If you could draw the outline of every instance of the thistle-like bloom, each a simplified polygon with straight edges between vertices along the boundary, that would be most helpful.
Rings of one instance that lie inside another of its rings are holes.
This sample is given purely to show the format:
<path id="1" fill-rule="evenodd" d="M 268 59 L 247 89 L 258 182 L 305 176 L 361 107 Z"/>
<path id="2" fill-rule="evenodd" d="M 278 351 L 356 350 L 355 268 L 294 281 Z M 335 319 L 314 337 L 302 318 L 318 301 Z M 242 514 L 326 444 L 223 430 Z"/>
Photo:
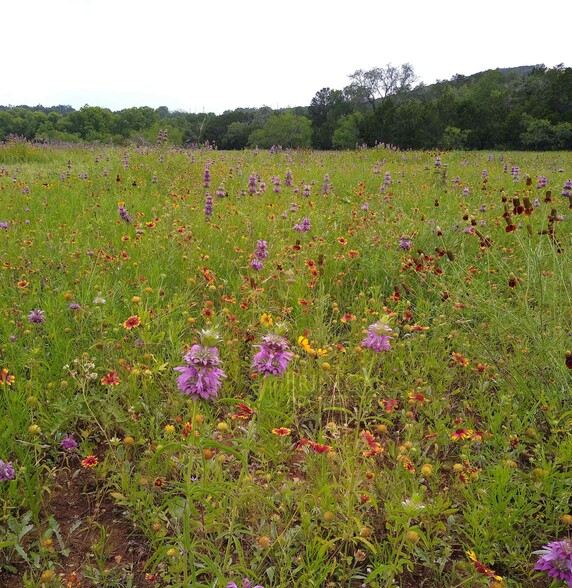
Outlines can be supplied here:
<path id="1" fill-rule="evenodd" d="M 567 587 L 572 587 L 572 540 L 568 540 L 556 541 L 544 546 L 542 551 L 536 552 L 542 555 L 536 564 L 534 569 L 538 571 L 544 571 L 550 577 L 567 583 Z"/>
<path id="2" fill-rule="evenodd" d="M 132 220 L 123 204 L 118 205 L 118 213 L 121 219 L 128 224 L 129 224 L 133 221 Z"/>
<path id="3" fill-rule="evenodd" d="M 379 320 L 368 327 L 368 335 L 361 341 L 361 346 L 369 348 L 376 352 L 385 351 L 389 351 L 391 347 L 389 339 L 392 335 L 393 331 L 387 324 L 386 322 Z"/>
<path id="4" fill-rule="evenodd" d="M 207 217 L 212 215 L 213 211 L 213 200 L 212 195 L 208 194 L 207 192 L 205 199 L 204 213 Z"/>
<path id="5" fill-rule="evenodd" d="M 266 259 L 268 256 L 267 242 L 264 240 L 258 240 L 257 243 L 256 247 L 254 251 L 254 256 L 258 259 Z"/>
<path id="6" fill-rule="evenodd" d="M 60 443 L 61 447 L 65 450 L 70 452 L 77 448 L 78 444 L 75 440 L 72 435 L 69 434 L 64 437 Z"/>
<path id="7" fill-rule="evenodd" d="M 221 381 L 226 375 L 222 369 L 217 366 L 221 363 L 219 356 L 219 352 L 217 347 L 210 347 L 196 344 L 192 346 L 190 350 L 184 357 L 186 365 L 173 368 L 177 371 L 181 373 L 177 381 L 178 389 L 185 395 L 190 395 L 193 400 L 200 398 L 207 400 L 217 397 L 219 389 L 221 385 Z"/>
<path id="8" fill-rule="evenodd" d="M 28 321 L 31 323 L 35 323 L 40 324 L 45 322 L 45 320 L 44 312 L 38 309 L 33 311 L 28 315 Z"/>
<path id="9" fill-rule="evenodd" d="M 411 247 L 411 241 L 408 237 L 402 236 L 401 236 L 399 240 L 399 247 L 405 250 L 409 250 Z"/>
<path id="10" fill-rule="evenodd" d="M 262 344 L 253 346 L 259 348 L 259 352 L 253 357 L 252 368 L 266 376 L 272 374 L 282 375 L 286 370 L 288 365 L 294 354 L 290 352 L 288 342 L 286 338 L 276 334 L 270 334 L 262 337 Z"/>
<path id="11" fill-rule="evenodd" d="M 15 478 L 15 471 L 12 465 L 12 462 L 5 463 L 4 461 L 0 459 L 0 482 L 7 481 Z"/>
<path id="12" fill-rule="evenodd" d="M 240 588 L 263 588 L 262 586 L 258 585 L 254 586 L 252 582 L 246 578 L 243 580 Z M 239 588 L 236 583 L 231 581 L 227 584 L 226 588 Z"/>
<path id="13" fill-rule="evenodd" d="M 298 223 L 294 225 L 294 230 L 298 231 L 299 232 L 306 232 L 310 231 L 311 227 L 310 219 L 306 216 L 302 221 L 301 223 Z"/>

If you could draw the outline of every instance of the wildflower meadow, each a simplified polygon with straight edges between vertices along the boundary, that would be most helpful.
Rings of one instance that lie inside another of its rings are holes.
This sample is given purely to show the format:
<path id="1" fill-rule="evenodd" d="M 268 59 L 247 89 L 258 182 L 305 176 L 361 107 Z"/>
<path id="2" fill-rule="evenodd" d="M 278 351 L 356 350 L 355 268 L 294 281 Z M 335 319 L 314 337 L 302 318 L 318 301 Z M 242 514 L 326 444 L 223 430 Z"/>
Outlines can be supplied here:
<path id="1" fill-rule="evenodd" d="M 165 587 L 195 588 L 524 587 L 572 586 L 572 158 L 570 153 L 404 151 L 385 145 L 345 152 L 274 149 L 227 152 L 210 148 L 132 147 L 41 145 L 13 140 L 0 146 L 0 584 L 8 588 Z"/>

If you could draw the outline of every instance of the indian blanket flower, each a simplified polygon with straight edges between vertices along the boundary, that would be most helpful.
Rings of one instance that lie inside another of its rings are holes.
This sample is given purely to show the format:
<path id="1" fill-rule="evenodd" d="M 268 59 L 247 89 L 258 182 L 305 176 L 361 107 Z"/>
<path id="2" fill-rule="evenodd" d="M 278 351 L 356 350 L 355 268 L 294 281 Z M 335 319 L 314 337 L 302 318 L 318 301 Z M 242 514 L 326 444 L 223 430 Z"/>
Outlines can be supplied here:
<path id="1" fill-rule="evenodd" d="M 130 316 L 123 324 L 124 327 L 129 330 L 134 328 L 140 325 L 141 323 L 140 318 L 136 315 L 132 316 Z"/>
<path id="2" fill-rule="evenodd" d="M 279 427 L 281 428 L 276 428 L 272 429 L 272 433 L 278 436 L 289 436 L 291 433 L 291 429 L 284 427 Z"/>
<path id="3" fill-rule="evenodd" d="M 290 352 L 288 342 L 286 338 L 277 334 L 270 334 L 263 337 L 261 344 L 253 346 L 259 348 L 259 352 L 253 357 L 252 368 L 266 376 L 271 374 L 282 375 L 286 370 L 288 365 L 294 354 Z"/>
<path id="4" fill-rule="evenodd" d="M 176 367 L 175 370 L 181 373 L 177 381 L 178 389 L 185 395 L 189 395 L 194 400 L 201 398 L 206 400 L 210 400 L 217 397 L 222 378 L 227 376 L 219 366 L 221 362 L 218 348 L 214 346 L 210 346 L 203 344 L 194 344 L 184 358 L 186 365 Z"/>
<path id="5" fill-rule="evenodd" d="M 116 370 L 113 370 L 109 372 L 101 379 L 101 384 L 111 386 L 118 385 L 121 381 L 117 374 Z"/>
<path id="6" fill-rule="evenodd" d="M 390 344 L 390 338 L 393 333 L 393 331 L 384 320 L 379 320 L 368 327 L 367 332 L 368 330 L 367 336 L 362 340 L 361 345 L 363 347 L 369 348 L 376 352 L 385 351 L 389 351 L 391 347 Z"/>
<path id="7" fill-rule="evenodd" d="M 14 479 L 15 475 L 15 471 L 12 465 L 12 462 L 7 462 L 7 463 L 0 459 L 0 482 L 6 481 Z"/>
<path id="8" fill-rule="evenodd" d="M 97 457 L 93 455 L 89 455 L 81 461 L 82 466 L 87 469 L 94 467 L 98 465 L 98 459 Z"/>
<path id="9" fill-rule="evenodd" d="M 45 320 L 44 311 L 37 309 L 38 310 L 31 311 L 28 316 L 28 321 L 31 323 L 35 323 L 40 324 L 45 322 Z"/>
<path id="10" fill-rule="evenodd" d="M 503 581 L 503 578 L 495 573 L 494 571 L 487 567 L 478 560 L 475 553 L 472 551 L 466 552 L 477 572 L 486 576 L 497 582 L 498 584 L 502 585 Z"/>
<path id="11" fill-rule="evenodd" d="M 10 374 L 8 370 L 9 369 L 3 368 L 0 372 L 0 384 L 6 385 L 10 386 L 15 380 L 15 376 Z"/>
<path id="12" fill-rule="evenodd" d="M 568 587 L 572 587 L 572 540 L 568 539 L 560 541 L 552 542 L 535 553 L 541 555 L 534 569 L 538 571 L 546 572 L 549 577 L 566 583 Z"/>
<path id="13" fill-rule="evenodd" d="M 65 450 L 70 452 L 77 448 L 78 444 L 75 440 L 72 435 L 69 434 L 64 437 L 60 443 L 61 447 Z"/>

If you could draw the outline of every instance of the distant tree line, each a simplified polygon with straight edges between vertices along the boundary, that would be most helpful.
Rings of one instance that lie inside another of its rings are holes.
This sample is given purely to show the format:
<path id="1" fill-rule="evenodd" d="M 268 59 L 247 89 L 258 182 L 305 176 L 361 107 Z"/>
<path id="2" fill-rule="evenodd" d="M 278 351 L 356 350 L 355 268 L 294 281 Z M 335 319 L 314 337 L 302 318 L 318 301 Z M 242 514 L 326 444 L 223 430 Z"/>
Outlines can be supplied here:
<path id="1" fill-rule="evenodd" d="M 220 149 L 268 148 L 274 145 L 285 147 L 312 147 L 318 149 L 351 149 L 361 145 L 390 144 L 406 149 L 483 149 L 572 150 L 572 68 L 536 66 L 491 70 L 470 76 L 456 75 L 451 79 L 426 86 L 422 84 L 415 86 L 416 76 L 410 63 L 397 67 L 389 65 L 367 71 L 359 70 L 348 76 L 351 82 L 341 90 L 323 88 L 316 93 L 308 106 L 279 110 L 269 108 L 240 108 L 220 114 L 171 111 L 167 108 L 134 107 L 116 111 L 87 105 L 77 110 L 69 106 L 0 106 L 0 142 L 14 136 L 25 137 L 29 140 L 126 144 L 152 144 L 158 141 L 182 146 L 209 143 Z"/>

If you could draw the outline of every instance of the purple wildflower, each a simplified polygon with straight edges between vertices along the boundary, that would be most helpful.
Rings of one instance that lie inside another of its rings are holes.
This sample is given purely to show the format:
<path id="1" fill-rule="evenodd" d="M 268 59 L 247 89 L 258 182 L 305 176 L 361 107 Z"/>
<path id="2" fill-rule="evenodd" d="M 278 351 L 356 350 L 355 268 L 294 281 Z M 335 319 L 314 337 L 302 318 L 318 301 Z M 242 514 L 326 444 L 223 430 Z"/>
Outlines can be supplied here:
<path id="1" fill-rule="evenodd" d="M 309 185 L 304 185 L 303 193 L 302 193 L 304 197 L 308 198 L 311 194 L 311 186 Z"/>
<path id="2" fill-rule="evenodd" d="M 248 184 L 248 190 L 249 194 L 255 194 L 257 190 L 257 177 L 256 175 L 252 173 L 249 177 Z"/>
<path id="3" fill-rule="evenodd" d="M 546 187 L 548 182 L 547 177 L 543 175 L 542 175 L 537 178 L 537 183 L 536 187 L 537 189 L 541 189 Z"/>
<path id="4" fill-rule="evenodd" d="M 123 205 L 119 205 L 118 209 L 118 213 L 121 219 L 125 222 L 129 224 L 133 221 L 132 220 L 128 213 L 126 209 Z"/>
<path id="5" fill-rule="evenodd" d="M 401 236 L 399 240 L 399 247 L 405 250 L 409 250 L 410 249 L 412 244 L 410 239 L 408 237 L 402 236 Z"/>
<path id="6" fill-rule="evenodd" d="M 70 452 L 77 448 L 78 444 L 75 440 L 72 435 L 69 434 L 64 437 L 60 443 L 61 447 L 65 450 Z"/>
<path id="7" fill-rule="evenodd" d="M 487 180 L 488 178 L 488 173 L 486 169 L 483 169 L 481 176 L 483 180 Z"/>
<path id="8" fill-rule="evenodd" d="M 71 310 L 78 310 L 81 308 L 79 304 L 76 302 L 71 302 L 68 308 Z"/>
<path id="9" fill-rule="evenodd" d="M 563 540 L 550 543 L 543 547 L 542 551 L 536 552 L 542 555 L 536 564 L 534 570 L 546 572 L 549 577 L 566 582 L 568 587 L 572 587 L 572 540 Z"/>
<path id="10" fill-rule="evenodd" d="M 386 322 L 379 320 L 368 327 L 368 335 L 361 341 L 361 346 L 369 348 L 376 352 L 385 351 L 389 351 L 391 347 L 389 339 L 393 332 Z"/>
<path id="11" fill-rule="evenodd" d="M 8 229 L 9 226 L 8 223 L 9 222 L 3 221 L 1 222 L 0 223 L 0 229 Z"/>
<path id="12" fill-rule="evenodd" d="M 36 323 L 40 324 L 45 322 L 45 318 L 44 313 L 42 310 L 36 309 L 38 310 L 31 311 L 29 315 L 28 316 L 28 321 L 31 323 Z"/>
<path id="13" fill-rule="evenodd" d="M 254 256 L 258 259 L 263 260 L 261 259 L 266 259 L 268 256 L 267 242 L 264 240 L 258 240 L 257 243 L 254 253 Z"/>
<path id="14" fill-rule="evenodd" d="M 294 225 L 294 229 L 299 232 L 306 232 L 310 231 L 311 227 L 310 219 L 306 216 L 302 221 L 301 223 L 298 223 Z"/>
<path id="15" fill-rule="evenodd" d="M 211 176 L 210 171 L 210 164 L 208 161 L 205 166 L 204 174 L 203 179 L 203 185 L 206 189 L 210 187 Z"/>
<path id="16" fill-rule="evenodd" d="M 276 334 L 270 334 L 263 337 L 261 345 L 255 345 L 260 351 L 253 356 L 252 367 L 266 376 L 272 374 L 282 375 L 286 370 L 288 365 L 294 354 L 289 351 L 288 342 L 286 338 Z"/>
<path id="17" fill-rule="evenodd" d="M 246 578 L 243 580 L 240 588 L 263 588 L 262 586 L 258 585 L 254 586 L 252 582 Z M 227 584 L 226 588 L 239 588 L 236 583 L 231 581 Z"/>
<path id="18" fill-rule="evenodd" d="M 384 175 L 384 186 L 390 186 L 391 184 L 391 175 L 390 171 L 386 171 Z"/>
<path id="19" fill-rule="evenodd" d="M 15 478 L 15 471 L 12 465 L 12 462 L 5 463 L 4 461 L 0 459 L 0 482 L 7 481 Z"/>
<path id="20" fill-rule="evenodd" d="M 217 397 L 219 389 L 221 385 L 221 378 L 227 377 L 222 369 L 217 366 L 221 363 L 218 348 L 205 346 L 196 344 L 192 346 L 190 350 L 184 357 L 186 365 L 173 368 L 181 373 L 177 381 L 178 389 L 185 395 L 190 395 L 193 400 L 200 398 L 207 400 Z"/>
<path id="21" fill-rule="evenodd" d="M 322 194 L 327 195 L 330 193 L 331 186 L 330 182 L 330 178 L 329 174 L 325 174 L 322 186 Z"/>
<path id="22" fill-rule="evenodd" d="M 264 266 L 263 262 L 262 262 L 258 259 L 254 258 L 256 259 L 252 259 L 250 266 L 253 270 L 258 271 L 260 271 Z"/>
<path id="23" fill-rule="evenodd" d="M 212 215 L 213 209 L 213 200 L 212 195 L 208 194 L 207 192 L 205 199 L 204 213 L 207 217 L 211 215 Z"/>
<path id="24" fill-rule="evenodd" d="M 284 185 L 287 186 L 292 186 L 293 184 L 293 175 L 290 169 L 287 169 L 285 177 Z"/>

